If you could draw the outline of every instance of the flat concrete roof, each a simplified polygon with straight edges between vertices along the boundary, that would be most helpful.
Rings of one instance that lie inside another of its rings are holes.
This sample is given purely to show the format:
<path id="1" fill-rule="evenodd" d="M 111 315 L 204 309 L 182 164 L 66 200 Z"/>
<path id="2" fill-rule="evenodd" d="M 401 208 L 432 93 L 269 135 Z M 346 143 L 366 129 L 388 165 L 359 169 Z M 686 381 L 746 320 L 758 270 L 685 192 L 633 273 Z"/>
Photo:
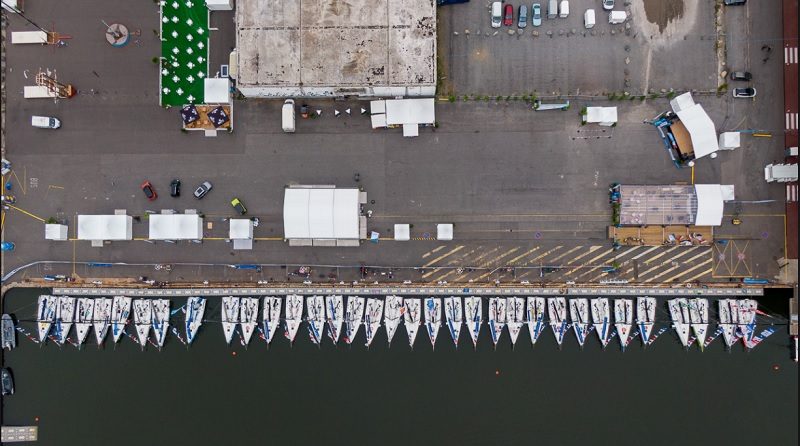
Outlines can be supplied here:
<path id="1" fill-rule="evenodd" d="M 436 6 L 433 0 L 237 0 L 236 11 L 239 86 L 308 87 L 343 87 L 436 85 Z"/>

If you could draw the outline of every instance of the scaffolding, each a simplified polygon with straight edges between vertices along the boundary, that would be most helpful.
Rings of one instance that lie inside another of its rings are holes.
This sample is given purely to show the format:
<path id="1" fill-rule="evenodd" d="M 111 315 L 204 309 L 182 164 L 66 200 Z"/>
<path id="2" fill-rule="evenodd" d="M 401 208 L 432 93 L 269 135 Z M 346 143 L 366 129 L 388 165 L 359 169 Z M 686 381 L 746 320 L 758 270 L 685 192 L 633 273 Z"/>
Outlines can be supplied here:
<path id="1" fill-rule="evenodd" d="M 40 69 L 35 78 L 36 85 L 47 88 L 48 91 L 53 93 L 60 98 L 72 98 L 78 91 L 70 84 L 63 84 L 57 81 L 57 77 L 55 71 L 51 72 L 45 72 Z"/>

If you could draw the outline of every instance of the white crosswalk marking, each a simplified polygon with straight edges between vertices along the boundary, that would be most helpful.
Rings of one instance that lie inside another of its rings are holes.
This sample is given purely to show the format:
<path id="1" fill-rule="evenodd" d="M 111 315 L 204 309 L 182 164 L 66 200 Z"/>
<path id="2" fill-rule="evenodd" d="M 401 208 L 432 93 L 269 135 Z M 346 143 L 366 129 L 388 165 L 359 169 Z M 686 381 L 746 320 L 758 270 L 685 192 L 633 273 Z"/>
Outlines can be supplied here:
<path id="1" fill-rule="evenodd" d="M 785 47 L 784 52 L 785 64 L 798 64 L 798 47 Z"/>
<path id="2" fill-rule="evenodd" d="M 785 113 L 785 126 L 787 130 L 796 130 L 798 127 L 798 113 Z"/>

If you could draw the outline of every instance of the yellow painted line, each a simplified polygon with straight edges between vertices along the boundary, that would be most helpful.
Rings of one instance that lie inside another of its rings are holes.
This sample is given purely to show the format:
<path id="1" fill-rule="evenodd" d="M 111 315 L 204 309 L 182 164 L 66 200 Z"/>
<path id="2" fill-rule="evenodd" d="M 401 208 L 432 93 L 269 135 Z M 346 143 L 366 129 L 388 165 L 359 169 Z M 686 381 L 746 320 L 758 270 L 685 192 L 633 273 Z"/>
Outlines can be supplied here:
<path id="1" fill-rule="evenodd" d="M 55 185 L 48 185 L 48 188 L 57 189 L 63 189 L 61 190 L 65 189 L 64 187 Z"/>
<path id="2" fill-rule="evenodd" d="M 442 255 L 435 258 L 423 266 L 424 267 L 428 267 L 449 256 L 459 251 L 465 247 L 465 245 L 460 245 L 455 248 L 447 252 Z"/>
<path id="3" fill-rule="evenodd" d="M 656 246 L 648 249 L 644 252 L 630 259 L 631 260 L 636 260 L 646 255 L 655 250 L 662 248 L 661 246 Z"/>
<path id="4" fill-rule="evenodd" d="M 694 184 L 695 182 L 695 167 L 693 164 L 691 167 L 691 184 Z"/>
<path id="5" fill-rule="evenodd" d="M 7 205 L 8 207 L 15 210 L 20 212 L 26 215 L 42 222 L 45 222 L 45 219 L 42 218 L 22 209 L 12 205 L 8 204 Z"/>
<path id="6" fill-rule="evenodd" d="M 712 273 L 712 269 L 709 269 L 691 278 L 684 280 L 684 282 L 691 282 L 705 276 L 713 274 Z"/>
<path id="7" fill-rule="evenodd" d="M 0 215 L 1 215 L 0 220 L 0 230 L 1 232 L 4 227 L 4 225 L 6 214 L 6 212 L 2 212 Z"/>
<path id="8" fill-rule="evenodd" d="M 613 254 L 614 250 L 610 249 L 595 257 L 591 259 L 587 262 L 588 266 L 593 264 L 598 260 L 610 254 Z M 564 273 L 565 276 L 571 274 L 572 274 L 579 269 L 582 265 L 579 265 Z M 589 270 L 589 272 L 590 272 L 599 267 L 594 267 Z"/>
<path id="9" fill-rule="evenodd" d="M 639 274 L 639 280 L 643 276 L 647 275 L 661 268 L 668 263 L 673 262 L 674 258 L 668 260 L 649 270 Z M 674 270 L 678 269 L 682 266 L 681 265 L 673 266 L 662 272 L 658 274 L 652 278 L 644 281 L 645 282 L 650 282 L 656 279 L 665 275 Z M 690 258 L 682 263 L 688 264 L 692 263 L 696 259 L 707 255 L 707 252 L 703 252 L 699 254 Z"/>
<path id="10" fill-rule="evenodd" d="M 573 259 L 567 262 L 566 265 L 570 265 L 585 257 L 602 248 L 602 246 L 598 246 L 594 245 L 596 246 L 590 246 L 588 251 L 585 253 L 573 258 Z"/>
<path id="11" fill-rule="evenodd" d="M 540 249 L 539 245 L 514 258 L 508 261 L 509 264 L 512 264 L 525 257 Z"/>
<path id="12" fill-rule="evenodd" d="M 423 259 L 428 257 L 433 254 L 445 248 L 445 246 L 443 245 L 441 246 L 440 246 L 427 253 L 423 254 L 422 257 Z"/>
<path id="13" fill-rule="evenodd" d="M 17 181 L 18 184 L 23 193 L 23 195 L 26 195 L 26 191 L 25 184 L 21 181 L 19 179 L 17 175 L 15 170 L 12 170 L 12 174 Z"/>
<path id="14" fill-rule="evenodd" d="M 563 245 L 559 245 L 555 247 L 536 257 L 525 262 L 525 266 L 529 265 L 534 262 L 549 255 L 559 249 L 563 248 Z"/>
<path id="15" fill-rule="evenodd" d="M 681 248 L 681 246 L 677 245 L 673 247 L 665 250 L 661 253 L 656 255 L 653 257 L 649 258 L 644 261 L 644 265 L 648 265 L 654 261 L 679 248 Z"/>
<path id="16" fill-rule="evenodd" d="M 712 259 L 709 259 L 684 271 L 676 275 L 671 277 L 668 279 L 664 280 L 665 283 L 670 282 L 672 282 L 685 275 L 699 268 L 712 262 Z"/>
<path id="17" fill-rule="evenodd" d="M 583 246 L 578 246 L 576 247 L 571 249 L 559 255 L 552 259 L 548 262 L 554 264 L 561 259 L 574 252 L 583 249 Z"/>
<path id="18" fill-rule="evenodd" d="M 613 258 L 614 261 L 620 263 L 619 260 L 626 256 L 631 254 L 644 246 L 637 246 Z M 594 272 L 598 269 L 602 267 L 602 266 L 597 266 L 590 269 L 576 278 L 578 279 Z M 655 247 L 649 249 L 643 253 L 642 253 L 631 259 L 632 260 L 636 259 L 659 247 Z M 599 276 L 591 280 L 593 280 L 602 277 L 609 273 L 603 273 Z M 633 269 L 631 268 L 627 270 L 622 274 L 628 274 Z"/>
<path id="19" fill-rule="evenodd" d="M 77 242 L 73 241 L 72 243 L 73 247 L 72 258 L 72 277 L 75 277 L 76 273 L 76 248 Z"/>
<path id="20" fill-rule="evenodd" d="M 465 253 L 463 252 L 451 259 L 447 262 L 447 266 L 455 266 L 461 263 L 463 264 L 465 259 L 467 258 L 478 250 L 482 248 L 482 245 Z M 456 272 L 456 268 L 449 268 L 447 272 L 443 275 L 435 278 L 430 279 L 430 283 L 431 282 L 435 283 L 443 280 L 452 274 Z M 438 272 L 440 268 L 438 268 L 433 272 Z"/>
<path id="21" fill-rule="evenodd" d="M 282 241 L 285 240 L 281 237 L 254 237 L 254 240 L 261 241 Z"/>
<path id="22" fill-rule="evenodd" d="M 489 255 L 499 251 L 500 247 L 496 247 L 491 250 L 477 257 L 474 261 L 475 262 L 474 266 L 477 268 L 484 268 L 490 265 L 498 259 L 502 257 L 502 256 L 495 257 L 489 260 L 478 263 L 481 260 L 485 258 Z M 457 281 L 461 281 L 471 273 L 465 273 L 454 279 Z"/>

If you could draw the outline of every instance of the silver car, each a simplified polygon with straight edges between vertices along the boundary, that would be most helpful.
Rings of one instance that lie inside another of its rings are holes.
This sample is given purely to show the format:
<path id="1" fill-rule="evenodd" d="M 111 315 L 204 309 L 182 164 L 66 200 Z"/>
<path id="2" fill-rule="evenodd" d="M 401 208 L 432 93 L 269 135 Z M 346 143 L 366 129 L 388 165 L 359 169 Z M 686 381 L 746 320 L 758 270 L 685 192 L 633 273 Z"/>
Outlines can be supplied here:
<path id="1" fill-rule="evenodd" d="M 198 186 L 194 193 L 195 198 L 200 199 L 202 199 L 213 187 L 213 186 L 209 181 L 205 181 L 199 186 Z"/>
<path id="2" fill-rule="evenodd" d="M 527 15 L 528 9 L 527 11 L 527 6 L 523 4 L 519 6 L 518 21 L 518 28 L 525 28 L 527 25 Z"/>
<path id="3" fill-rule="evenodd" d="M 602 4 L 604 9 L 607 10 L 611 10 L 613 9 L 615 5 L 615 1 L 613 0 L 602 0 Z"/>

